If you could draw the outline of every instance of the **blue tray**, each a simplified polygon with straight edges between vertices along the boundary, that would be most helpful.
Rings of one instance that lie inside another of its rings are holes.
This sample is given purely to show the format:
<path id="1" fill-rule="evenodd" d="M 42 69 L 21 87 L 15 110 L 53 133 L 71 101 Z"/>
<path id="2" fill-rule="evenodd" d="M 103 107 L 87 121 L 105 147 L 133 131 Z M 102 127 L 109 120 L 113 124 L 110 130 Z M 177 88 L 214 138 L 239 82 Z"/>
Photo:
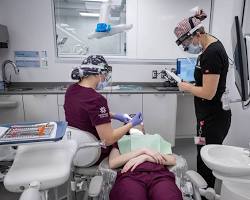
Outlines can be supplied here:
<path id="1" fill-rule="evenodd" d="M 65 134 L 67 126 L 67 122 L 63 121 L 58 121 L 57 124 L 56 136 L 53 138 L 44 138 L 28 139 L 18 140 L 10 141 L 12 140 L 5 141 L 1 141 L 1 138 L 0 141 L 0 145 L 11 145 L 16 146 L 21 144 L 25 144 L 39 142 L 49 142 L 53 141 L 55 142 L 61 140 Z M 22 123 L 12 124 L 8 124 L 0 125 L 4 127 L 9 127 L 13 125 L 30 125 L 37 124 L 37 121 L 36 123 L 32 122 L 27 122 L 29 123 Z M 45 122 L 40 122 L 43 123 L 47 123 Z"/>

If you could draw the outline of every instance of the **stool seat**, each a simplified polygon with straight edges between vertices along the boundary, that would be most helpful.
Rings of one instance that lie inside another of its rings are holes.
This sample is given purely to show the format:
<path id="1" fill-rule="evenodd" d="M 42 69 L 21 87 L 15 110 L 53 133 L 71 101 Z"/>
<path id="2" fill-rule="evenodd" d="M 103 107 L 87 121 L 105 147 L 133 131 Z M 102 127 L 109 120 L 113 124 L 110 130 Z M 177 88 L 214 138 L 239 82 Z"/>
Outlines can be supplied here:
<path id="1" fill-rule="evenodd" d="M 77 149 L 77 145 L 75 141 L 71 140 L 64 140 L 66 141 L 52 142 L 53 143 L 34 144 L 19 146 L 14 162 L 4 179 L 4 185 L 6 189 L 12 192 L 21 192 L 28 187 L 31 182 L 36 181 L 40 182 L 40 190 L 46 190 L 61 185 L 67 181 L 70 175 L 72 161 Z"/>

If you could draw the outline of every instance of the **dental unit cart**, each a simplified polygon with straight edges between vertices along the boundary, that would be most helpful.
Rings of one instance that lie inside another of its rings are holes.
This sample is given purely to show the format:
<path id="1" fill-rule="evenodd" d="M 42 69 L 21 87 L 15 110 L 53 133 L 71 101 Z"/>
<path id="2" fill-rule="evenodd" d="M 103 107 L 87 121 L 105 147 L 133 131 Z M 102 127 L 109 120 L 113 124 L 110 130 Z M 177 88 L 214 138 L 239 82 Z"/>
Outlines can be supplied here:
<path id="1" fill-rule="evenodd" d="M 0 145 L 2 145 L 17 146 L 21 144 L 25 144 L 37 142 L 41 142 L 58 141 L 62 139 L 65 133 L 67 127 L 67 123 L 62 121 L 60 122 L 52 122 L 36 124 L 37 123 L 25 123 L 13 125 L 6 125 L 0 126 Z"/>
<path id="2" fill-rule="evenodd" d="M 71 140 L 64 140 L 63 137 L 65 134 L 67 126 L 67 122 L 50 122 L 48 123 L 37 124 L 33 123 L 16 125 L 14 126 L 6 125 L 7 129 L 0 137 L 0 145 L 18 146 L 17 152 L 13 163 L 8 172 L 4 178 L 4 185 L 7 190 L 11 192 L 22 192 L 20 200 L 44 200 L 48 199 L 48 190 L 59 186 L 65 183 L 70 178 L 72 162 L 77 149 L 77 145 L 75 141 Z"/>

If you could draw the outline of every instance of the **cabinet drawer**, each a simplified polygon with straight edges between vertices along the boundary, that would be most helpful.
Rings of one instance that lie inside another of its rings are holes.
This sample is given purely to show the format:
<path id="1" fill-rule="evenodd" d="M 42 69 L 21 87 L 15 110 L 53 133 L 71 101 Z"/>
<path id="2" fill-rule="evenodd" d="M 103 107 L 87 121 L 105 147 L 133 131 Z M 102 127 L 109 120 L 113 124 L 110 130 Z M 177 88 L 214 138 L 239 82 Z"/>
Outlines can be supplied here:
<path id="1" fill-rule="evenodd" d="M 6 106 L 6 107 L 2 105 L 0 109 L 0 124 L 9 123 L 13 123 L 22 122 L 24 121 L 24 117 L 23 102 L 22 95 L 0 95 L 0 102 L 4 102 L 8 103 L 9 102 L 13 105 L 11 106 Z"/>
<path id="2" fill-rule="evenodd" d="M 25 120 L 28 121 L 40 122 L 43 121 L 57 121 L 58 119 L 58 110 L 57 99 L 57 95 L 52 95 L 41 94 L 37 95 L 25 95 L 23 96 L 25 115 Z"/>

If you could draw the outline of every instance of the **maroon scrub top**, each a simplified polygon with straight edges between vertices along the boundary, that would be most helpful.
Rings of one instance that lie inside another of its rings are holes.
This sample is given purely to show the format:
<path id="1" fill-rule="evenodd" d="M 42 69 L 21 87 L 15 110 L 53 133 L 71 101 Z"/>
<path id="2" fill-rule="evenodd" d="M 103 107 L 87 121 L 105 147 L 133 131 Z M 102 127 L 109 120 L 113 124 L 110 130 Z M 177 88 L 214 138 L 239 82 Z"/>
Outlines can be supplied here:
<path id="1" fill-rule="evenodd" d="M 92 88 L 89 88 L 81 86 L 77 83 L 70 86 L 67 90 L 65 96 L 64 110 L 65 110 L 66 121 L 68 122 L 68 125 L 91 133 L 97 138 L 100 139 L 95 126 L 111 122 L 109 111 L 106 98 Z M 110 152 L 112 147 L 111 146 L 104 149 L 102 148 L 101 156 L 97 164 L 104 158 L 108 156 Z"/>

